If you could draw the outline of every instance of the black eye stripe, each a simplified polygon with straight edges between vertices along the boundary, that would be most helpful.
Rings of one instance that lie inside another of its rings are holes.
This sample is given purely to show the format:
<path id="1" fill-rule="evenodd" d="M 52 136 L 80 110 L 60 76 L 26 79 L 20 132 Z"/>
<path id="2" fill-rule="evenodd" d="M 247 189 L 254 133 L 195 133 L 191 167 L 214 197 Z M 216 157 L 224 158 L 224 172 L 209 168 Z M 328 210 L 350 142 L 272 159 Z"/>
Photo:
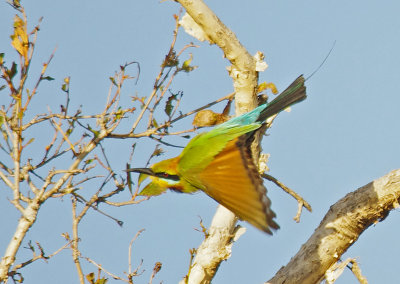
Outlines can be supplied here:
<path id="1" fill-rule="evenodd" d="M 177 181 L 181 180 L 180 179 L 178 175 L 171 175 L 167 173 L 163 172 L 158 172 L 160 173 L 155 173 L 155 176 L 161 178 Z"/>

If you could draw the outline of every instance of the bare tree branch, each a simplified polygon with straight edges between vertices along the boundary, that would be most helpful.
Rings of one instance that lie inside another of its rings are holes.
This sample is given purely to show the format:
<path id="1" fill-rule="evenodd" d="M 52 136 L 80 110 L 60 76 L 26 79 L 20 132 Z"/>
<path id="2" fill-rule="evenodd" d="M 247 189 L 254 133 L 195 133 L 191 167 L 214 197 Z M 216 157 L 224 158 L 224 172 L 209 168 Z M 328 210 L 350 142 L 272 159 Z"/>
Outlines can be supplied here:
<path id="1" fill-rule="evenodd" d="M 194 283 L 211 283 L 212 278 L 215 276 L 221 262 L 228 259 L 231 255 L 231 250 L 234 242 L 245 232 L 245 228 L 238 226 L 234 228 L 238 218 L 230 211 L 223 206 L 219 206 L 216 214 L 215 214 L 205 239 L 196 251 L 196 255 L 189 269 L 189 271 L 185 278 L 179 284 Z"/>
<path id="2" fill-rule="evenodd" d="M 296 215 L 294 219 L 297 223 L 300 222 L 300 218 L 303 206 L 304 207 L 310 212 L 312 212 L 312 210 L 311 205 L 298 194 L 294 191 L 272 176 L 268 174 L 262 172 L 261 176 L 274 183 L 281 188 L 287 193 L 294 197 L 298 203 L 298 210 Z"/>
<path id="3" fill-rule="evenodd" d="M 372 225 L 384 220 L 392 209 L 399 207 L 400 193 L 400 169 L 393 171 L 382 177 L 348 194 L 331 207 L 318 227 L 313 234 L 286 266 L 281 268 L 274 277 L 267 282 L 275 284 L 282 283 L 319 283 L 325 276 L 326 271 L 335 264 L 351 245 L 355 243 L 361 234 Z"/>
<path id="4" fill-rule="evenodd" d="M 214 13 L 202 0 L 177 0 L 184 7 L 186 11 L 194 21 L 203 31 L 207 36 L 210 42 L 218 45 L 232 65 L 228 70 L 234 82 L 236 107 L 238 116 L 251 110 L 257 105 L 256 98 L 254 93 L 258 83 L 258 75 L 256 61 L 247 51 L 232 31 L 222 23 L 220 19 Z"/>
<path id="5" fill-rule="evenodd" d="M 232 78 L 235 91 L 235 98 L 236 114 L 239 115 L 247 112 L 257 106 L 257 99 L 255 93 L 258 83 L 257 61 L 243 46 L 232 31 L 222 23 L 218 17 L 200 0 L 177 0 L 186 10 L 187 13 L 204 33 L 209 41 L 218 45 L 232 65 L 228 69 L 229 73 Z M 219 205 L 210 228 L 210 236 L 205 239 L 198 249 L 189 273 L 186 278 L 187 283 L 209 283 L 214 276 L 221 262 L 229 257 L 237 218 L 233 213 Z M 253 155 L 258 161 L 259 149 L 259 137 L 256 138 L 252 148 Z"/>

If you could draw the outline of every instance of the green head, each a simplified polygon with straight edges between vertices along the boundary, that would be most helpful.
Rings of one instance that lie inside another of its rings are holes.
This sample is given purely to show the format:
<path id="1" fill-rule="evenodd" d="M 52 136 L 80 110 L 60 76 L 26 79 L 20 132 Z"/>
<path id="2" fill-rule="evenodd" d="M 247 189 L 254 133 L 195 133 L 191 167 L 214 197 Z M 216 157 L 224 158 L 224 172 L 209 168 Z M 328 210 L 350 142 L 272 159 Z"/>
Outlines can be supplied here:
<path id="1" fill-rule="evenodd" d="M 178 165 L 179 157 L 166 160 L 157 163 L 153 165 L 148 168 L 132 168 L 125 171 L 130 172 L 136 172 L 140 173 L 138 181 L 139 185 L 146 179 L 150 176 L 151 182 L 147 185 L 146 185 L 139 195 L 150 196 L 160 195 L 168 189 L 172 189 L 178 191 L 184 191 L 184 187 L 181 182 L 181 178 L 178 173 L 177 167 Z"/>

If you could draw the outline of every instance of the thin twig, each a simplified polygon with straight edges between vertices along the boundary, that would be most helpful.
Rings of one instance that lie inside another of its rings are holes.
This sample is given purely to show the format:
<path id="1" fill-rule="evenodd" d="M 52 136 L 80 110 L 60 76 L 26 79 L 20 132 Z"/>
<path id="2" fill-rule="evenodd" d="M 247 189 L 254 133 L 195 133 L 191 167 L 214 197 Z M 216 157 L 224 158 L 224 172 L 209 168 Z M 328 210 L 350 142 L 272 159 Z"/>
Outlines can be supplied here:
<path id="1" fill-rule="evenodd" d="M 177 148 L 181 148 L 181 149 L 185 147 L 183 146 L 174 145 L 172 144 L 164 141 L 160 138 L 158 138 L 151 136 L 148 137 L 166 146 Z"/>
<path id="2" fill-rule="evenodd" d="M 91 263 L 99 269 L 110 276 L 116 280 L 120 280 L 125 282 L 129 282 L 127 280 L 120 277 L 106 270 L 102 265 L 97 263 L 93 260 L 88 257 L 80 256 L 84 259 Z"/>
<path id="3" fill-rule="evenodd" d="M 11 180 L 9 180 L 7 176 L 0 171 L 0 177 L 7 186 L 12 189 L 13 188 L 13 184 Z"/>
<path id="4" fill-rule="evenodd" d="M 122 226 L 123 225 L 123 221 L 119 220 L 112 216 L 99 209 L 98 207 L 93 204 L 97 202 L 103 198 L 100 198 L 96 195 L 93 196 L 90 201 L 86 201 L 85 198 L 80 195 L 76 194 L 78 193 L 73 193 L 74 196 L 76 196 L 77 200 L 85 204 L 85 208 L 91 208 L 103 215 L 111 219 L 116 222 L 119 226 Z M 80 219 L 83 217 L 82 212 L 79 217 Z M 87 210 L 83 213 L 85 214 Z"/>
<path id="5" fill-rule="evenodd" d="M 69 242 L 65 244 L 61 247 L 48 256 L 45 256 L 42 249 L 41 248 L 41 253 L 38 255 L 36 255 L 31 259 L 22 263 L 15 265 L 11 271 L 10 270 L 10 275 L 13 274 L 15 274 L 17 270 L 22 268 L 39 259 L 43 259 L 47 260 L 53 257 L 59 253 L 63 250 L 69 247 L 72 241 L 71 239 Z"/>
<path id="6" fill-rule="evenodd" d="M 135 235 L 130 242 L 129 246 L 128 259 L 128 272 L 130 276 L 132 273 L 132 261 L 131 263 L 132 257 L 132 249 L 133 243 L 144 230 L 145 232 L 145 229 L 140 229 Z M 136 269 L 135 271 L 137 271 Z"/>
<path id="7" fill-rule="evenodd" d="M 49 65 L 55 54 L 57 48 L 55 48 L 51 54 L 47 62 L 43 64 L 43 67 L 40 76 L 35 85 L 31 93 L 29 95 L 28 93 L 27 99 L 23 108 L 22 109 L 23 112 L 25 112 L 31 100 L 36 93 L 40 83 L 44 80 L 44 75 Z M 32 51 L 33 53 L 33 50 Z"/>
<path id="8" fill-rule="evenodd" d="M 125 206 L 127 205 L 138 204 L 149 199 L 151 197 L 147 196 L 142 199 L 138 200 L 135 199 L 135 196 L 133 196 L 129 201 L 119 202 L 113 202 L 105 200 L 104 202 L 109 205 L 117 207 Z"/>
<path id="9" fill-rule="evenodd" d="M 85 280 L 81 264 L 79 259 L 80 255 L 79 247 L 78 246 L 79 238 L 78 231 L 79 219 L 77 216 L 76 208 L 77 202 L 77 200 L 75 196 L 71 196 L 72 204 L 72 212 L 73 222 L 72 226 L 73 236 L 71 246 L 73 257 L 74 262 L 76 267 L 80 283 L 83 284 L 85 283 Z"/>
<path id="10" fill-rule="evenodd" d="M 368 284 L 368 282 L 365 276 L 362 275 L 361 270 L 356 260 L 357 259 L 353 259 L 350 261 L 352 265 L 351 268 L 350 268 L 353 273 L 357 279 L 360 283 L 361 284 Z"/>
<path id="11" fill-rule="evenodd" d="M 289 194 L 297 200 L 298 204 L 298 208 L 296 216 L 293 219 L 298 223 L 300 220 L 300 218 L 303 206 L 310 212 L 312 212 L 312 209 L 310 204 L 306 201 L 298 194 L 294 191 L 272 176 L 265 173 L 264 173 L 260 175 L 266 179 L 274 183 L 281 188 L 287 193 Z"/>
<path id="12" fill-rule="evenodd" d="M 73 116 L 61 114 L 40 114 L 38 115 L 37 115 L 27 123 L 26 124 L 22 126 L 22 130 L 25 130 L 30 127 L 34 125 L 53 118 L 57 118 L 65 120 L 69 120 L 90 119 L 97 119 L 104 116 L 103 114 L 89 115 L 77 115 Z M 114 113 L 107 113 L 104 115 L 109 116 L 113 114 Z"/>
<path id="13" fill-rule="evenodd" d="M 161 129 L 163 129 L 169 126 L 173 123 L 200 111 L 208 108 L 222 101 L 230 99 L 235 95 L 235 93 L 231 93 L 223 97 L 205 105 L 201 107 L 184 114 L 181 115 L 176 118 L 161 125 L 156 128 L 146 130 L 145 132 L 135 134 L 131 132 L 126 134 L 111 134 L 106 138 L 119 138 L 117 139 L 133 138 L 148 137 L 152 135 L 161 135 L 159 136 L 165 135 L 167 135 L 159 132 L 157 132 Z M 191 132 L 195 130 L 193 129 L 189 129 L 191 130 L 187 130 L 178 132 L 174 132 L 168 133 L 169 137 L 171 135 L 182 135 L 180 134 Z"/>
<path id="14" fill-rule="evenodd" d="M 170 124 L 171 124 L 181 119 L 191 115 L 200 111 L 208 108 L 222 101 L 233 98 L 235 94 L 234 92 L 225 96 L 210 103 L 187 113 L 179 116 L 171 121 Z"/>
<path id="15" fill-rule="evenodd" d="M 153 270 L 153 271 L 150 278 L 149 284 L 152 284 L 152 282 L 156 274 L 160 271 L 162 267 L 162 263 L 160 262 L 156 262 L 154 267 Z"/>
<path id="16" fill-rule="evenodd" d="M 74 154 L 75 155 L 77 155 L 77 151 L 76 153 L 73 143 L 69 140 L 68 135 L 66 135 L 66 134 L 56 122 L 52 120 L 50 120 L 53 126 L 55 126 L 56 129 L 60 132 L 64 139 L 64 141 L 65 141 L 70 145 L 70 149 L 67 150 L 71 150 Z"/>

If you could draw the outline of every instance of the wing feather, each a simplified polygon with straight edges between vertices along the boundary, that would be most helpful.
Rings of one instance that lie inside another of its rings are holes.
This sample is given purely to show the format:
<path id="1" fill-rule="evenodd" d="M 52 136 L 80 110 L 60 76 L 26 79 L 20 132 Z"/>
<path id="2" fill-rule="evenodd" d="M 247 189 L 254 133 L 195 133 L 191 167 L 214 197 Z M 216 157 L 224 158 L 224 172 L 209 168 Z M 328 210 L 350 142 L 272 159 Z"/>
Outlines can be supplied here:
<path id="1" fill-rule="evenodd" d="M 273 219 L 277 215 L 270 209 L 271 203 L 266 194 L 266 189 L 253 161 L 248 147 L 245 147 L 245 137 L 242 136 L 227 143 L 225 148 L 219 153 L 214 158 L 210 163 L 198 176 L 199 181 L 205 186 L 204 190 L 208 195 L 233 212 L 242 220 L 246 221 L 267 233 L 272 234 L 270 228 L 275 229 L 280 228 Z"/>

